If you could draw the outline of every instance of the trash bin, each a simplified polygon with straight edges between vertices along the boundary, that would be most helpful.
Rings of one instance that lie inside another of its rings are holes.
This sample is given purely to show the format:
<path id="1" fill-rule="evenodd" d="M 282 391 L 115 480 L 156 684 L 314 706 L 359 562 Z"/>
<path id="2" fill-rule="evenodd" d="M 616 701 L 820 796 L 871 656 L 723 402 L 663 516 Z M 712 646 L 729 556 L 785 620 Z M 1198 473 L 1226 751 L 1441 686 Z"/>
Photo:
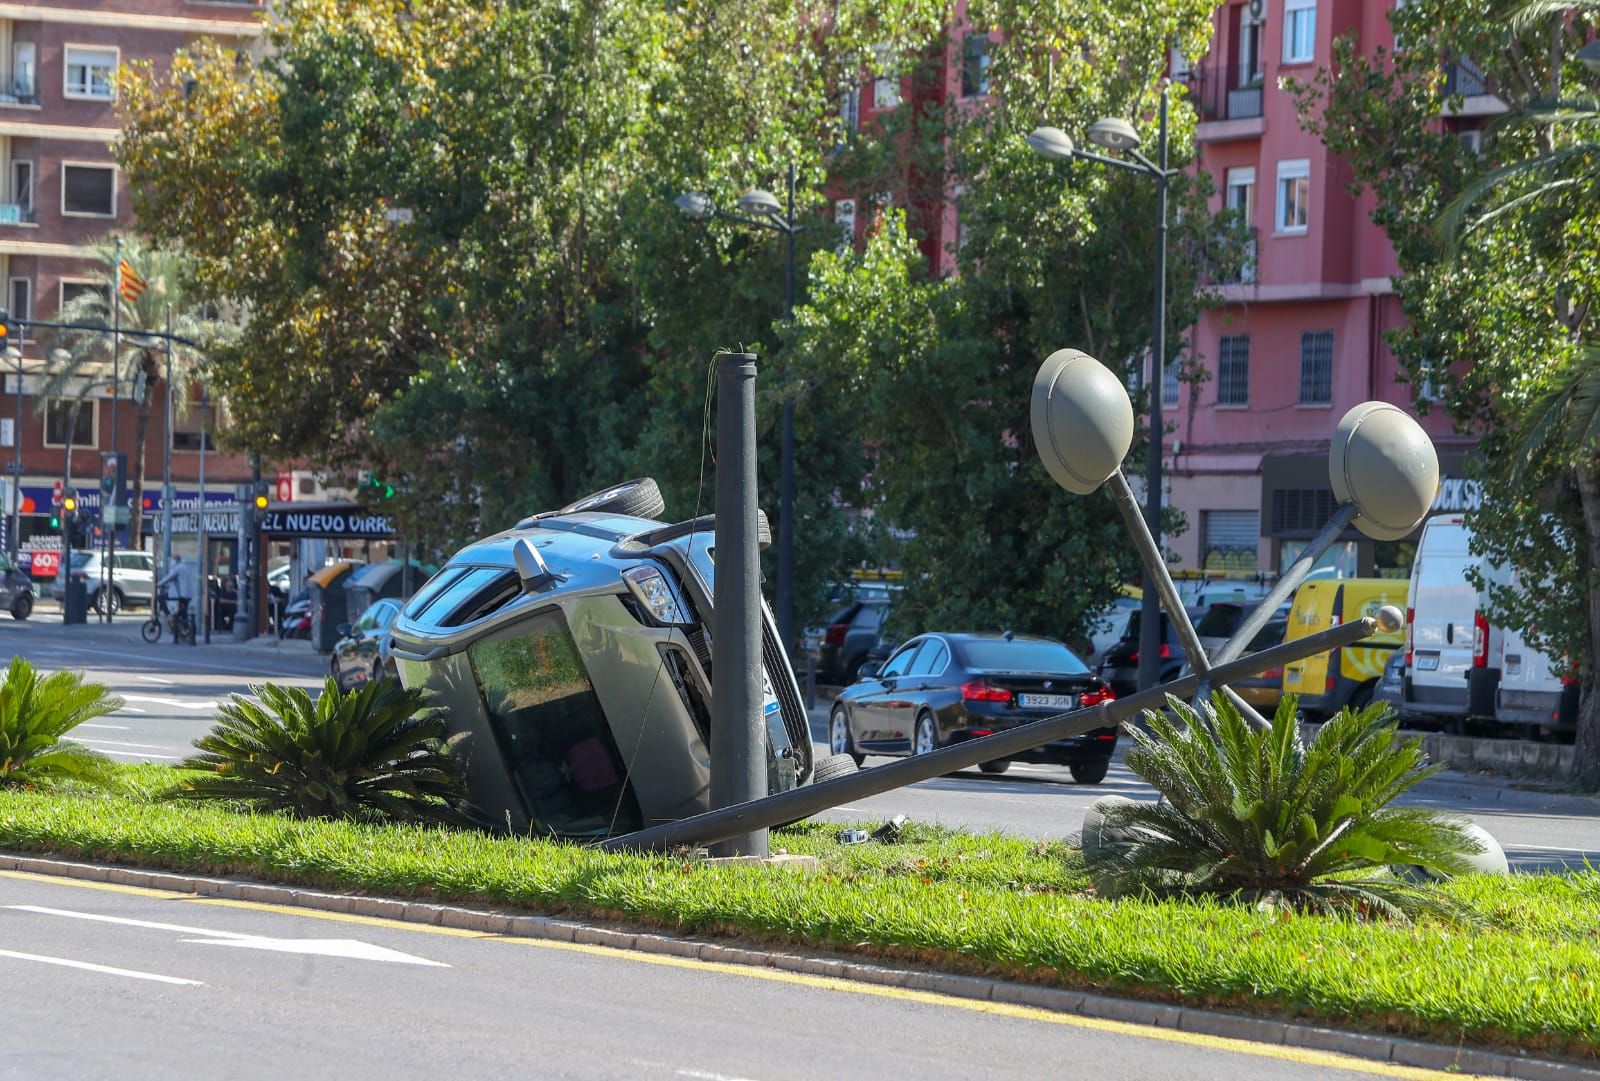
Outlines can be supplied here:
<path id="1" fill-rule="evenodd" d="M 413 561 L 410 565 L 409 584 L 405 563 L 396 559 L 368 565 L 353 572 L 344 584 L 348 600 L 345 619 L 352 623 L 359 619 L 373 603 L 380 599 L 407 599 L 410 595 L 403 588 L 408 584 L 413 594 L 438 568 Z"/>
<path id="2" fill-rule="evenodd" d="M 347 593 L 344 588 L 349 575 L 365 564 L 348 561 L 341 561 L 323 568 L 307 578 L 307 588 L 310 596 L 312 617 L 311 636 L 313 648 L 320 652 L 330 653 L 341 636 L 338 631 L 339 626 L 349 621 Z"/>
<path id="3" fill-rule="evenodd" d="M 64 624 L 87 624 L 88 591 L 86 582 L 69 576 L 66 581 L 62 604 Z"/>

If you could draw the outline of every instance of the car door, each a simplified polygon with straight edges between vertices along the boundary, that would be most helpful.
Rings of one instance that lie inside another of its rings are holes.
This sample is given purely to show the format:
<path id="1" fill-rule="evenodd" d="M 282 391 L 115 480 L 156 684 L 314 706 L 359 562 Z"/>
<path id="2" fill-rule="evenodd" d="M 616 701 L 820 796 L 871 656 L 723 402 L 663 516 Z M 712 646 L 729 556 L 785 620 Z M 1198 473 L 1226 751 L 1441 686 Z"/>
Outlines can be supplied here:
<path id="1" fill-rule="evenodd" d="M 361 622 L 365 627 L 356 647 L 357 661 L 361 673 L 370 676 L 378 657 L 383 636 L 394 617 L 396 610 L 395 602 L 388 600 L 383 600 L 374 604 L 363 616 Z"/>
<path id="2" fill-rule="evenodd" d="M 906 676 L 924 640 L 915 639 L 893 653 L 875 678 L 872 688 L 856 699 L 853 707 L 858 746 L 864 747 L 885 745 L 897 739 L 904 743 L 905 734 L 895 735 L 891 722 L 900 707 L 890 704 L 906 694 L 898 685 Z"/>

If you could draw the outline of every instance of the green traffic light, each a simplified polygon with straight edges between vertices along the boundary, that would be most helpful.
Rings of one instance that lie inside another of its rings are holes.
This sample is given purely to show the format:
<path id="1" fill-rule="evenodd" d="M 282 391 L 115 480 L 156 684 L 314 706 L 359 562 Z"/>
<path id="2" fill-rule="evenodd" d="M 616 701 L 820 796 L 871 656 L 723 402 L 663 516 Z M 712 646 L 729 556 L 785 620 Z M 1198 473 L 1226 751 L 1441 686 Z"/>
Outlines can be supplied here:
<path id="1" fill-rule="evenodd" d="M 59 530 L 61 525 L 61 521 L 60 517 L 56 515 L 52 515 L 50 522 L 50 528 L 53 529 Z"/>

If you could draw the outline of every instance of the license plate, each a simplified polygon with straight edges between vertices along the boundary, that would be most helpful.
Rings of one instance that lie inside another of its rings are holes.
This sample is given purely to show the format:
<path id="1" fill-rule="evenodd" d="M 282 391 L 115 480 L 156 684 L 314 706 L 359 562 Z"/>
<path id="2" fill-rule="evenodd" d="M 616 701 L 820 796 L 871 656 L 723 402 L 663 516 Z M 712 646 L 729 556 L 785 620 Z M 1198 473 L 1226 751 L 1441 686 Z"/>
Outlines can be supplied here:
<path id="1" fill-rule="evenodd" d="M 1439 663 L 1439 659 L 1438 655 L 1419 655 L 1417 658 L 1417 666 L 1418 670 L 1425 671 L 1437 670 Z"/>
<path id="2" fill-rule="evenodd" d="M 1074 703 L 1074 697 L 1070 695 L 1054 694 L 1025 694 L 1019 695 L 1019 703 L 1022 708 L 1061 709 L 1070 709 Z"/>

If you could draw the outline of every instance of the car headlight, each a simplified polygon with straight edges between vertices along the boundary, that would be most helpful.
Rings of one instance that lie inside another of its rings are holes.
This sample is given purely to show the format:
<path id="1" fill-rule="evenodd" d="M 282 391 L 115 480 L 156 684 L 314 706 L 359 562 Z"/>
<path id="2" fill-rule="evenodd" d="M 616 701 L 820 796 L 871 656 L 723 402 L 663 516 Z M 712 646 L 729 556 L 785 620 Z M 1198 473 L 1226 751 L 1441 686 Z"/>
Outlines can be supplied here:
<path id="1" fill-rule="evenodd" d="M 666 577 L 655 567 L 643 565 L 628 568 L 622 571 L 622 576 L 632 593 L 658 622 L 668 625 L 679 625 L 689 623 L 684 610 Z"/>

